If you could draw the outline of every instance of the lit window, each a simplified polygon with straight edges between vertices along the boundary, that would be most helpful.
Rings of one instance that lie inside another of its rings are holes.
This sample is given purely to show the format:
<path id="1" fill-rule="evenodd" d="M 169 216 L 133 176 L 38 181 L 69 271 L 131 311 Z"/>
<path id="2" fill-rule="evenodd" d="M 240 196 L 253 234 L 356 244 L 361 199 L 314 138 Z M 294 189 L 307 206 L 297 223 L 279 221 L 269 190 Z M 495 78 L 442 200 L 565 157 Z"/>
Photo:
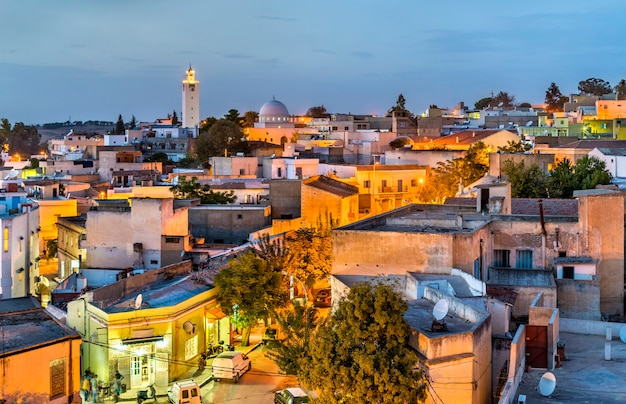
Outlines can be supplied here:
<path id="1" fill-rule="evenodd" d="M 3 246 L 4 252 L 8 252 L 9 250 L 9 229 L 8 227 L 4 227 L 3 238 Z"/>

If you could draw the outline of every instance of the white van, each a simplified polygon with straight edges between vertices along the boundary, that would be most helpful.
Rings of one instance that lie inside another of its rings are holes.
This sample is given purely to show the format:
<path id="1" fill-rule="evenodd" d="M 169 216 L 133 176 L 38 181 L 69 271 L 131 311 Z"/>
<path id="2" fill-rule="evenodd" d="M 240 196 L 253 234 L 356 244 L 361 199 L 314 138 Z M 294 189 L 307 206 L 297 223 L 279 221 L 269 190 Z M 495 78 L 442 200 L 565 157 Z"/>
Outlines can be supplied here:
<path id="1" fill-rule="evenodd" d="M 220 354 L 214 358 L 212 365 L 212 372 L 214 380 L 218 381 L 221 379 L 230 379 L 237 383 L 240 377 L 251 368 L 251 360 L 243 353 L 231 351 L 227 351 Z"/>
<path id="2" fill-rule="evenodd" d="M 168 399 L 171 404 L 201 404 L 202 402 L 200 388 L 196 382 L 192 380 L 186 381 L 179 381 L 174 383 L 168 390 Z"/>

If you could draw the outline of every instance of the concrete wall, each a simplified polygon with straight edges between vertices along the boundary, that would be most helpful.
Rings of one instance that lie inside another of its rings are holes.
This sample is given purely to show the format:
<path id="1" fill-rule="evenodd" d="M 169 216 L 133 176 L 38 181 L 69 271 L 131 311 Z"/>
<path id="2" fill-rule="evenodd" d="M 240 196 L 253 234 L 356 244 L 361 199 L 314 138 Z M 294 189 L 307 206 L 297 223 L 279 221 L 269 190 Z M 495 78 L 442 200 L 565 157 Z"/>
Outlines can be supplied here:
<path id="1" fill-rule="evenodd" d="M 250 233 L 266 228 L 271 224 L 270 207 L 251 206 L 243 205 L 236 206 L 206 205 L 201 205 L 189 209 L 189 225 L 191 234 L 197 238 L 205 238 L 205 243 L 234 244 L 240 244 L 249 238 Z"/>
<path id="2" fill-rule="evenodd" d="M 333 222 L 341 226 L 354 222 L 358 219 L 359 209 L 359 198 L 358 193 L 346 196 L 336 194 L 314 186 L 308 186 L 305 180 L 302 186 L 301 197 L 301 214 L 303 221 L 315 226 L 319 222 L 325 223 L 328 219 L 332 218 Z"/>
<path id="3" fill-rule="evenodd" d="M 302 193 L 301 180 L 270 180 L 270 204 L 272 208 L 272 219 L 278 219 L 282 218 L 289 219 L 297 218 L 301 217 L 301 203 Z"/>
<path id="4" fill-rule="evenodd" d="M 554 154 L 546 154 L 542 153 L 538 154 L 524 153 L 490 153 L 489 158 L 489 175 L 496 176 L 502 176 L 502 169 L 505 161 L 511 161 L 516 164 L 523 162 L 526 168 L 528 168 L 534 164 L 537 164 L 543 173 L 546 173 L 554 167 Z"/>
<path id="5" fill-rule="evenodd" d="M 558 300 L 557 306 L 561 312 L 562 316 L 566 318 L 597 321 L 601 320 L 600 303 L 600 284 L 598 280 L 590 281 L 580 281 L 569 279 L 556 279 Z"/>

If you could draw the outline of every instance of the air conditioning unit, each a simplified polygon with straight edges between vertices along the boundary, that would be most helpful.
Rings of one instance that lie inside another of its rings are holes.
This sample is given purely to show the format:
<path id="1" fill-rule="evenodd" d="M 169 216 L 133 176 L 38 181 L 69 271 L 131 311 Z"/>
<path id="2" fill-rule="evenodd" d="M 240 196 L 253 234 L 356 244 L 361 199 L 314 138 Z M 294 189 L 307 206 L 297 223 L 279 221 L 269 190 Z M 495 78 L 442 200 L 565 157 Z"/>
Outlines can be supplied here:
<path id="1" fill-rule="evenodd" d="M 526 395 L 520 394 L 518 398 L 517 404 L 526 404 Z"/>

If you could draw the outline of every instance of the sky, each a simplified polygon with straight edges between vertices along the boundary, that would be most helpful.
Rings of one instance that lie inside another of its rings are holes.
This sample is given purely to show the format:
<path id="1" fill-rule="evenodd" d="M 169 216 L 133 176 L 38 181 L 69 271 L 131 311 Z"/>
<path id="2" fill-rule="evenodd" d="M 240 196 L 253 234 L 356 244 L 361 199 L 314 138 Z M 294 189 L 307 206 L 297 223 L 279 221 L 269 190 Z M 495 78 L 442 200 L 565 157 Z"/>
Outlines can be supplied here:
<path id="1" fill-rule="evenodd" d="M 543 103 L 548 86 L 554 81 L 564 95 L 577 92 L 578 83 L 593 76 L 614 85 L 626 76 L 626 27 L 618 16 L 626 14 L 626 1 L 622 0 L 476 1 L 363 0 L 356 2 L 341 0 L 296 1 L 292 0 L 62 0 L 0 0 L 0 118 L 31 125 L 52 122 L 100 120 L 116 122 L 120 113 L 124 120 L 153 121 L 175 111 L 180 115 L 182 104 L 181 82 L 191 64 L 200 83 L 200 117 L 222 117 L 234 108 L 241 112 L 258 111 L 264 103 L 274 98 L 284 103 L 292 115 L 304 114 L 311 106 L 324 105 L 328 112 L 384 115 L 402 92 L 409 110 L 419 115 L 431 104 L 451 108 L 461 101 L 471 107 L 480 99 L 504 90 L 518 102 Z"/>

